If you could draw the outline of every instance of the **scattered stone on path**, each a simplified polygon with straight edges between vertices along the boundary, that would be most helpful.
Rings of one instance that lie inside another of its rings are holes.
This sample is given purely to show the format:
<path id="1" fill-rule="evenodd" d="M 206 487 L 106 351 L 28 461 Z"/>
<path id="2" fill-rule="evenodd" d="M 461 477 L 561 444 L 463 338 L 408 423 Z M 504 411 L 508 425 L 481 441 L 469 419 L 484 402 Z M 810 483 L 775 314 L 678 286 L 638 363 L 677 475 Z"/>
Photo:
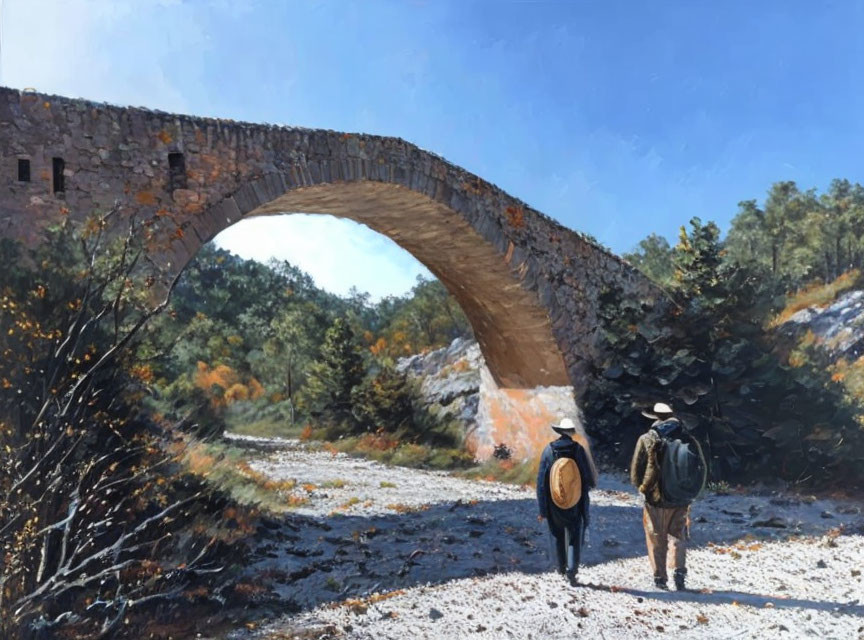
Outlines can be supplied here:
<path id="1" fill-rule="evenodd" d="M 843 603 L 856 596 L 864 571 L 856 559 L 864 556 L 864 519 L 857 508 L 826 498 L 810 504 L 795 496 L 742 494 L 709 497 L 694 504 L 693 549 L 693 583 L 702 587 L 685 597 L 651 592 L 638 499 L 622 478 L 606 475 L 591 501 L 597 508 L 591 531 L 595 542 L 584 549 L 579 589 L 567 589 L 553 572 L 545 525 L 538 524 L 533 493 L 524 489 L 363 461 L 351 491 L 362 499 L 351 516 L 327 517 L 333 507 L 345 501 L 345 492 L 319 492 L 285 518 L 286 528 L 261 527 L 277 536 L 258 539 L 257 552 L 264 556 L 248 568 L 249 575 L 266 575 L 284 615 L 249 633 L 232 632 L 231 640 L 287 640 L 298 625 L 334 624 L 344 640 L 448 640 L 455 637 L 550 637 L 549 631 L 566 620 L 573 637 L 654 639 L 674 635 L 680 626 L 686 638 L 718 637 L 703 624 L 732 635 L 750 629 L 766 637 L 780 636 L 778 619 L 791 628 L 820 628 L 824 637 L 855 637 L 863 604 L 839 604 L 831 610 L 792 606 L 795 600 Z M 275 453 L 272 460 L 251 460 L 254 469 L 277 479 L 288 477 L 320 486 L 344 475 L 351 458 L 322 456 L 315 452 L 292 449 Z M 393 513 L 382 500 L 366 505 L 383 480 L 395 484 L 386 500 L 412 507 L 404 513 Z M 828 552 L 820 543 L 822 539 L 835 540 Z M 732 551 L 744 560 L 731 563 Z"/>
<path id="2" fill-rule="evenodd" d="M 751 525 L 753 527 L 780 528 L 789 528 L 789 523 L 784 518 L 775 515 L 763 520 L 754 521 Z"/>

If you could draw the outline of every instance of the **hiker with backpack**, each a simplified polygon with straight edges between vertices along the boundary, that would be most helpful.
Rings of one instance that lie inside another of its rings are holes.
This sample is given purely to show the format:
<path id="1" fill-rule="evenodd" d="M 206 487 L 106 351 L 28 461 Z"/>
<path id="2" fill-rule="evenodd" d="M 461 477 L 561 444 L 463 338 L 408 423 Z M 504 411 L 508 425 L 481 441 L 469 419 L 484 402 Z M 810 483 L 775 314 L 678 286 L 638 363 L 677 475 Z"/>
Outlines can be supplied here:
<path id="1" fill-rule="evenodd" d="M 541 457 L 536 484 L 539 512 L 538 521 L 546 520 L 555 549 L 559 573 L 567 577 L 571 584 L 575 585 L 583 542 L 589 519 L 589 490 L 596 486 L 596 473 L 586 433 L 568 417 L 551 427 L 560 437 L 546 446 Z"/>
<path id="2" fill-rule="evenodd" d="M 657 402 L 651 412 L 643 411 L 643 415 L 654 420 L 649 430 L 638 439 L 631 464 L 631 482 L 645 498 L 643 518 L 648 554 L 654 574 L 655 587 L 667 590 L 667 550 L 670 545 L 676 590 L 685 590 L 686 570 L 686 540 L 689 536 L 689 507 L 703 489 L 706 479 L 707 467 L 699 442 L 688 433 L 669 405 Z"/>

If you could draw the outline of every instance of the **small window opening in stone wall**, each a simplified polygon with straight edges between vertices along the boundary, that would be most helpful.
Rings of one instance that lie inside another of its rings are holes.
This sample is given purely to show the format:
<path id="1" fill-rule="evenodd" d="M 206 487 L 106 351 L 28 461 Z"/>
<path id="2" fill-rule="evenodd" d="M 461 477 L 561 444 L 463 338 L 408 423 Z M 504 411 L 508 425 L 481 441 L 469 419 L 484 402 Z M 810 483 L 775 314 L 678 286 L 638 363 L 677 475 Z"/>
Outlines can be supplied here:
<path id="1" fill-rule="evenodd" d="M 30 159 L 18 159 L 18 181 L 23 182 L 30 182 L 31 178 L 30 165 Z"/>
<path id="2" fill-rule="evenodd" d="M 61 158 L 56 157 L 52 159 L 53 179 L 53 193 L 61 193 L 65 191 L 65 178 L 64 174 L 65 166 L 65 161 Z"/>
<path id="3" fill-rule="evenodd" d="M 187 189 L 187 180 L 184 154 L 179 152 L 173 152 L 168 154 L 169 172 L 169 190 L 172 191 L 176 189 Z"/>

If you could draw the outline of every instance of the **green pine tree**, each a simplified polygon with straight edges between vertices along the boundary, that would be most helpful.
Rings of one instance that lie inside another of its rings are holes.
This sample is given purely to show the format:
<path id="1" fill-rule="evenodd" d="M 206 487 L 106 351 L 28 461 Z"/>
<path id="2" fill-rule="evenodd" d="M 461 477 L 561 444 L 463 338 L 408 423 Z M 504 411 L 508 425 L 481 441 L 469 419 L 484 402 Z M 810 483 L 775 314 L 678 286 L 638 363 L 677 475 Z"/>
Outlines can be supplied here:
<path id="1" fill-rule="evenodd" d="M 363 383 L 354 388 L 352 396 L 354 415 L 361 427 L 369 431 L 384 431 L 392 433 L 412 430 L 414 426 L 411 392 L 406 376 L 389 366 L 384 366 L 377 373 L 366 378 Z"/>
<path id="2" fill-rule="evenodd" d="M 362 352 L 356 343 L 354 333 L 347 321 L 342 318 L 337 318 L 326 332 L 318 360 L 311 365 L 305 391 L 312 414 L 320 417 L 336 426 L 346 427 L 352 430 L 357 426 L 352 410 L 352 390 L 362 382 L 365 371 Z"/>
<path id="3" fill-rule="evenodd" d="M 673 283 L 675 269 L 672 260 L 673 250 L 665 238 L 656 234 L 652 233 L 641 241 L 633 252 L 624 254 L 624 258 L 650 278 L 662 286 L 668 286 Z"/>
<path id="4" fill-rule="evenodd" d="M 675 269 L 675 281 L 680 292 L 687 298 L 702 296 L 711 301 L 721 301 L 725 293 L 720 271 L 723 260 L 723 251 L 719 240 L 720 232 L 715 223 L 711 222 L 704 224 L 697 216 L 690 220 L 691 228 L 689 234 L 685 227 L 681 227 L 678 245 L 674 248 L 673 261 Z"/>

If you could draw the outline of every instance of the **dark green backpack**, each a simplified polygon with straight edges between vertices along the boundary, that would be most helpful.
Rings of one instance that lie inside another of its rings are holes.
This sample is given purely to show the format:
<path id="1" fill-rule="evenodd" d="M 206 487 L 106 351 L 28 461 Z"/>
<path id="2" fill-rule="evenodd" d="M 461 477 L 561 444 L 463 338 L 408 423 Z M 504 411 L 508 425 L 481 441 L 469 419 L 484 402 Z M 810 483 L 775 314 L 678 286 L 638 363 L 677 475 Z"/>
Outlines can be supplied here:
<path id="1" fill-rule="evenodd" d="M 707 476 L 707 469 L 703 458 L 694 442 L 671 437 L 664 437 L 663 441 L 660 486 L 664 502 L 671 505 L 682 506 L 688 505 L 696 499 L 704 487 Z"/>

